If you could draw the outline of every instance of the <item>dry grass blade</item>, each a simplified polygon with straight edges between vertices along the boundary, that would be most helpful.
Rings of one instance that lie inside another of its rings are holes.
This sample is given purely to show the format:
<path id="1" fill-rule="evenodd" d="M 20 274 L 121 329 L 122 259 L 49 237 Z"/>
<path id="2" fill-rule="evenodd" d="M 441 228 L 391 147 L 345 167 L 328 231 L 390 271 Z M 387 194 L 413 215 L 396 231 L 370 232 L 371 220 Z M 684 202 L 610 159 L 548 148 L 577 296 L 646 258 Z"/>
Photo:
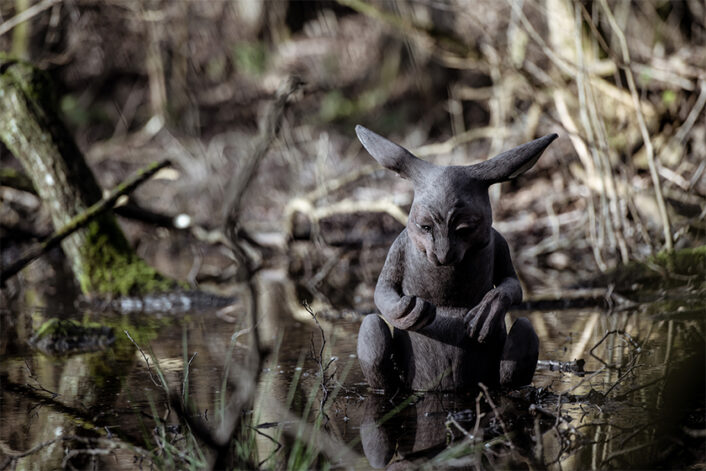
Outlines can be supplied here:
<path id="1" fill-rule="evenodd" d="M 24 22 L 28 21 L 44 11 L 61 2 L 63 0 L 43 0 L 43 1 L 32 6 L 6 21 L 0 24 L 0 37 Z"/>
<path id="2" fill-rule="evenodd" d="M 634 104 L 635 111 L 639 127 L 647 155 L 647 158 L 660 216 L 662 220 L 665 243 L 665 248 L 671 251 L 673 248 L 673 237 L 671 231 L 671 227 L 662 192 L 657 165 L 655 161 L 654 148 L 645 122 L 645 118 L 640 105 L 640 100 L 634 78 L 630 65 L 630 56 L 625 36 L 612 13 L 606 1 L 607 0 L 601 0 L 600 4 L 606 16 L 613 31 L 616 35 L 620 44 L 622 56 L 624 63 L 621 67 L 625 73 L 628 85 Z"/>

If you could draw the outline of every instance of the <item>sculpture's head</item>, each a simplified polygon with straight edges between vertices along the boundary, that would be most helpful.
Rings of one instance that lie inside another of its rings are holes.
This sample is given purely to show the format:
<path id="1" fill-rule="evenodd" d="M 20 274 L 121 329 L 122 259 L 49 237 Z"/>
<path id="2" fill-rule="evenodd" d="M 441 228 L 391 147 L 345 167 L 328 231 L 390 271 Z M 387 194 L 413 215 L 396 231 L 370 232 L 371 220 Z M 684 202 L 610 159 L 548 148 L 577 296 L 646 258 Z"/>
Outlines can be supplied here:
<path id="1" fill-rule="evenodd" d="M 557 134 L 548 135 L 512 149 L 484 162 L 468 166 L 438 166 L 418 158 L 402 147 L 359 125 L 355 129 L 359 139 L 367 151 L 383 166 L 412 181 L 414 188 L 414 197 L 407 226 L 408 235 L 416 247 L 425 254 L 428 260 L 435 265 L 454 265 L 463 260 L 467 252 L 481 249 L 489 243 L 491 235 L 492 214 L 487 190 L 491 184 L 513 179 L 532 167 L 550 143 L 557 138 Z"/>

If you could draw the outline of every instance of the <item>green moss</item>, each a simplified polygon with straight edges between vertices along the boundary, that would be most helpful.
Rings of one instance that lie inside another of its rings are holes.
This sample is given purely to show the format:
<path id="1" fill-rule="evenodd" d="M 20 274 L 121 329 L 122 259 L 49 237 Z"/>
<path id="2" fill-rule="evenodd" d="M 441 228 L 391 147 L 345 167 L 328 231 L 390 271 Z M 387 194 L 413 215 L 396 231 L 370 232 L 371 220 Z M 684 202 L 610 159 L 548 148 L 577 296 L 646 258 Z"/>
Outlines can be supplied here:
<path id="1" fill-rule="evenodd" d="M 700 275 L 702 279 L 706 276 L 706 245 L 697 247 L 682 249 L 674 251 L 664 251 L 659 253 L 652 258 L 654 262 L 674 273 L 685 275 Z"/>
<path id="2" fill-rule="evenodd" d="M 658 319 L 664 319 L 685 321 L 694 320 L 700 321 L 704 320 L 704 313 L 706 313 L 706 300 L 701 292 L 694 294 L 687 294 L 674 298 L 667 298 L 648 303 L 644 308 L 646 313 Z"/>
<path id="3" fill-rule="evenodd" d="M 232 53 L 232 60 L 238 70 L 253 77 L 258 77 L 262 75 L 266 69 L 268 60 L 266 46 L 261 42 L 239 42 L 233 46 Z"/>
<path id="4" fill-rule="evenodd" d="M 51 335 L 61 329 L 62 329 L 62 325 L 59 319 L 52 318 L 42 324 L 34 335 L 38 338 L 42 338 L 48 335 Z M 79 324 L 75 321 L 66 321 L 66 322 Z"/>
<path id="5" fill-rule="evenodd" d="M 354 113 L 356 108 L 355 103 L 343 95 L 340 90 L 335 90 L 326 94 L 321 102 L 321 105 L 319 110 L 320 118 L 325 122 L 332 121 L 341 117 L 346 117 Z"/>
<path id="6" fill-rule="evenodd" d="M 13 58 L 7 55 L 0 55 L 0 70 L 2 70 L 2 75 L 6 75 L 10 79 L 11 83 L 18 85 L 23 92 L 38 106 L 46 107 L 54 113 L 57 109 L 58 99 L 48 73 L 42 70 L 36 68 L 27 62 Z"/>
<path id="7" fill-rule="evenodd" d="M 78 126 L 83 126 L 89 124 L 91 121 L 91 115 L 88 108 L 82 106 L 77 98 L 74 95 L 68 94 L 62 97 L 60 101 L 60 108 L 63 115 L 69 123 Z"/>
<path id="8" fill-rule="evenodd" d="M 633 262 L 617 268 L 599 281 L 603 284 L 608 283 L 614 283 L 618 292 L 630 292 L 645 293 L 653 291 L 675 288 L 685 288 L 689 291 L 701 291 L 706 289 L 706 246 L 661 252 L 644 261 Z"/>
<path id="9" fill-rule="evenodd" d="M 668 106 L 672 104 L 676 101 L 676 93 L 672 90 L 665 90 L 662 94 L 662 100 L 664 104 Z"/>
<path id="10" fill-rule="evenodd" d="M 149 293 L 169 291 L 179 287 L 178 283 L 162 275 L 136 255 L 129 246 L 112 215 L 106 214 L 91 222 L 86 228 L 86 242 L 83 248 L 84 265 L 86 270 L 79 281 L 82 291 L 86 293 L 108 295 L 139 295 Z"/>
<path id="11" fill-rule="evenodd" d="M 81 322 L 74 320 L 64 320 L 52 318 L 41 325 L 35 334 L 27 342 L 36 349 L 50 356 L 90 352 L 105 349 L 114 343 L 115 337 L 113 329 L 94 322 Z"/>
<path id="12" fill-rule="evenodd" d="M 53 335 L 60 336 L 65 336 L 73 334 L 77 329 L 99 329 L 104 327 L 103 325 L 95 322 L 81 322 L 74 320 L 62 320 L 55 318 L 51 318 L 42 324 L 36 332 L 34 336 L 38 339 Z"/>

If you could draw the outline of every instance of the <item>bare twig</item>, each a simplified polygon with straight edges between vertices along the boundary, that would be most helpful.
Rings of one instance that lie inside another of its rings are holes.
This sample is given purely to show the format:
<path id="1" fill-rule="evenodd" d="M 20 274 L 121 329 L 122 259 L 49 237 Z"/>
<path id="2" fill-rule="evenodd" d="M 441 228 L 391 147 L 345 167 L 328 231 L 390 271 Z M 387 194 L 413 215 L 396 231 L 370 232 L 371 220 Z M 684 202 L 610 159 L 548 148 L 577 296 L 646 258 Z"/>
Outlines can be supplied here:
<path id="1" fill-rule="evenodd" d="M 29 364 L 27 359 L 25 359 L 24 362 L 29 375 L 29 378 L 33 380 L 37 383 L 37 387 L 27 384 L 27 386 L 33 390 L 42 391 L 47 393 L 51 395 L 51 399 L 55 399 L 57 397 L 61 395 L 61 394 L 55 392 L 47 389 L 40 383 L 38 378 L 31 368 Z"/>
<path id="2" fill-rule="evenodd" d="M 43 0 L 43 1 L 34 5 L 11 18 L 0 25 L 0 37 L 22 23 L 31 19 L 52 6 L 62 1 L 63 0 Z"/>
<path id="3" fill-rule="evenodd" d="M 485 138 L 490 138 L 501 139 L 507 137 L 510 133 L 508 128 L 501 126 L 485 126 L 487 127 L 475 128 L 456 135 L 443 142 L 425 145 L 414 149 L 413 153 L 419 157 L 426 157 L 441 154 L 446 154 L 450 153 L 456 148 L 461 145 L 466 144 L 475 140 Z"/>
<path id="4" fill-rule="evenodd" d="M 476 414 L 476 418 L 473 431 L 473 436 L 477 437 L 480 429 L 480 421 L 485 414 L 486 413 L 481 413 L 480 406 L 480 401 L 482 396 L 482 392 L 477 394 L 475 402 L 476 404 L 475 408 Z"/>
<path id="5" fill-rule="evenodd" d="M 455 418 L 453 414 L 449 413 L 446 422 L 446 426 L 450 431 L 449 424 L 452 425 L 465 436 L 468 440 L 472 441 L 476 440 L 476 437 L 462 426 Z"/>
<path id="6" fill-rule="evenodd" d="M 389 12 L 383 9 L 376 3 L 365 2 L 360 0 L 336 0 L 341 4 L 386 24 L 394 31 L 402 35 L 403 39 L 412 38 L 420 39 L 420 45 L 431 51 L 441 61 L 448 67 L 483 69 L 485 63 L 479 59 L 477 51 L 471 47 L 461 38 L 452 33 L 442 32 L 436 29 L 427 27 L 414 21 Z"/>
<path id="7" fill-rule="evenodd" d="M 184 376 L 182 386 L 182 396 L 185 402 L 189 402 L 188 401 L 189 375 L 191 363 L 197 355 L 199 353 L 194 352 L 184 367 Z"/>
<path id="8" fill-rule="evenodd" d="M 316 315 L 313 311 L 309 304 L 305 302 L 304 306 L 306 310 L 311 316 L 319 329 L 321 338 L 321 344 L 318 353 L 315 350 L 313 338 L 313 333 L 311 340 L 311 356 L 316 362 L 319 368 L 320 379 L 321 383 L 320 384 L 322 391 L 322 398 L 320 402 L 320 412 L 325 415 L 324 411 L 324 407 L 329 397 L 329 392 L 330 384 L 334 377 L 336 372 L 330 373 L 328 372 L 335 359 L 335 357 L 330 358 L 328 362 L 325 362 L 323 357 L 326 343 L 325 333 Z"/>
<path id="9" fill-rule="evenodd" d="M 275 100 L 271 105 L 261 123 L 261 133 L 254 147 L 254 152 L 247 157 L 240 170 L 229 186 L 226 196 L 228 203 L 224 208 L 224 233 L 232 240 L 237 239 L 237 234 L 242 198 L 253 180 L 260 162 L 264 158 L 277 135 L 282 122 L 286 106 L 290 98 L 303 84 L 300 78 L 296 76 L 291 76 L 280 87 L 276 94 Z"/>
<path id="10" fill-rule="evenodd" d="M 256 427 L 251 427 L 249 428 L 259 435 L 264 437 L 270 440 L 277 447 L 270 454 L 270 455 L 265 458 L 258 463 L 258 469 L 266 462 L 276 455 L 283 446 L 283 444 L 271 436 L 261 431 Z"/>
<path id="11" fill-rule="evenodd" d="M 686 138 L 689 134 L 696 121 L 701 114 L 703 109 L 706 104 L 706 80 L 701 80 L 699 83 L 699 88 L 700 92 L 696 102 L 694 105 L 687 118 L 677 131 L 674 137 L 679 145 L 683 145 Z"/>
<path id="12" fill-rule="evenodd" d="M 581 31 L 582 27 L 581 16 L 578 5 L 574 5 L 575 21 L 574 33 L 575 45 L 580 66 L 577 70 L 577 84 L 579 92 L 580 115 L 589 140 L 591 144 L 590 148 L 598 169 L 601 183 L 600 188 L 601 199 L 603 204 L 605 225 L 613 248 L 617 242 L 623 264 L 628 262 L 628 254 L 624 234 L 625 229 L 613 170 L 607 154 L 609 150 L 605 128 L 605 124 L 596 107 L 596 98 L 591 80 L 584 80 L 586 66 L 584 58 L 584 51 Z"/>
<path id="13" fill-rule="evenodd" d="M 608 337 L 615 334 L 620 335 L 628 341 L 634 348 L 638 353 L 640 350 L 640 344 L 632 338 L 630 334 L 622 330 L 612 330 L 605 333 L 603 337 L 589 350 L 589 354 L 601 363 L 608 369 L 618 369 L 625 365 L 610 365 L 597 355 L 593 353 Z"/>
<path id="14" fill-rule="evenodd" d="M 486 402 L 490 405 L 493 412 L 498 420 L 505 435 L 509 446 L 514 452 L 515 446 L 512 440 L 505 422 L 502 417 L 490 395 L 490 394 L 487 388 L 483 383 L 479 383 L 479 385 L 483 390 L 485 396 Z"/>

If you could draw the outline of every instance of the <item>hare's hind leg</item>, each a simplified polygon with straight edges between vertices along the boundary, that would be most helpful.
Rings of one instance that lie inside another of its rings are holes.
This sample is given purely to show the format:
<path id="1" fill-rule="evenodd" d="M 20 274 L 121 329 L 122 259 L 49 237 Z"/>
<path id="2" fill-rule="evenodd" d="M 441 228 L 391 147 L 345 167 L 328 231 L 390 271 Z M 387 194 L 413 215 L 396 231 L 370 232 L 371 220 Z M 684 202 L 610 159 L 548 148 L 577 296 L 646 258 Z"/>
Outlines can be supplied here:
<path id="1" fill-rule="evenodd" d="M 539 348 L 539 340 L 529 320 L 523 317 L 516 320 L 507 336 L 500 365 L 500 380 L 501 386 L 513 388 L 530 384 L 537 364 Z"/>
<path id="2" fill-rule="evenodd" d="M 399 375 L 395 367 L 393 356 L 393 341 L 390 329 L 383 319 L 377 315 L 371 313 L 363 319 L 359 331 L 357 345 L 357 354 L 362 372 L 370 387 L 374 389 L 383 389 L 390 394 L 399 388 Z"/>

